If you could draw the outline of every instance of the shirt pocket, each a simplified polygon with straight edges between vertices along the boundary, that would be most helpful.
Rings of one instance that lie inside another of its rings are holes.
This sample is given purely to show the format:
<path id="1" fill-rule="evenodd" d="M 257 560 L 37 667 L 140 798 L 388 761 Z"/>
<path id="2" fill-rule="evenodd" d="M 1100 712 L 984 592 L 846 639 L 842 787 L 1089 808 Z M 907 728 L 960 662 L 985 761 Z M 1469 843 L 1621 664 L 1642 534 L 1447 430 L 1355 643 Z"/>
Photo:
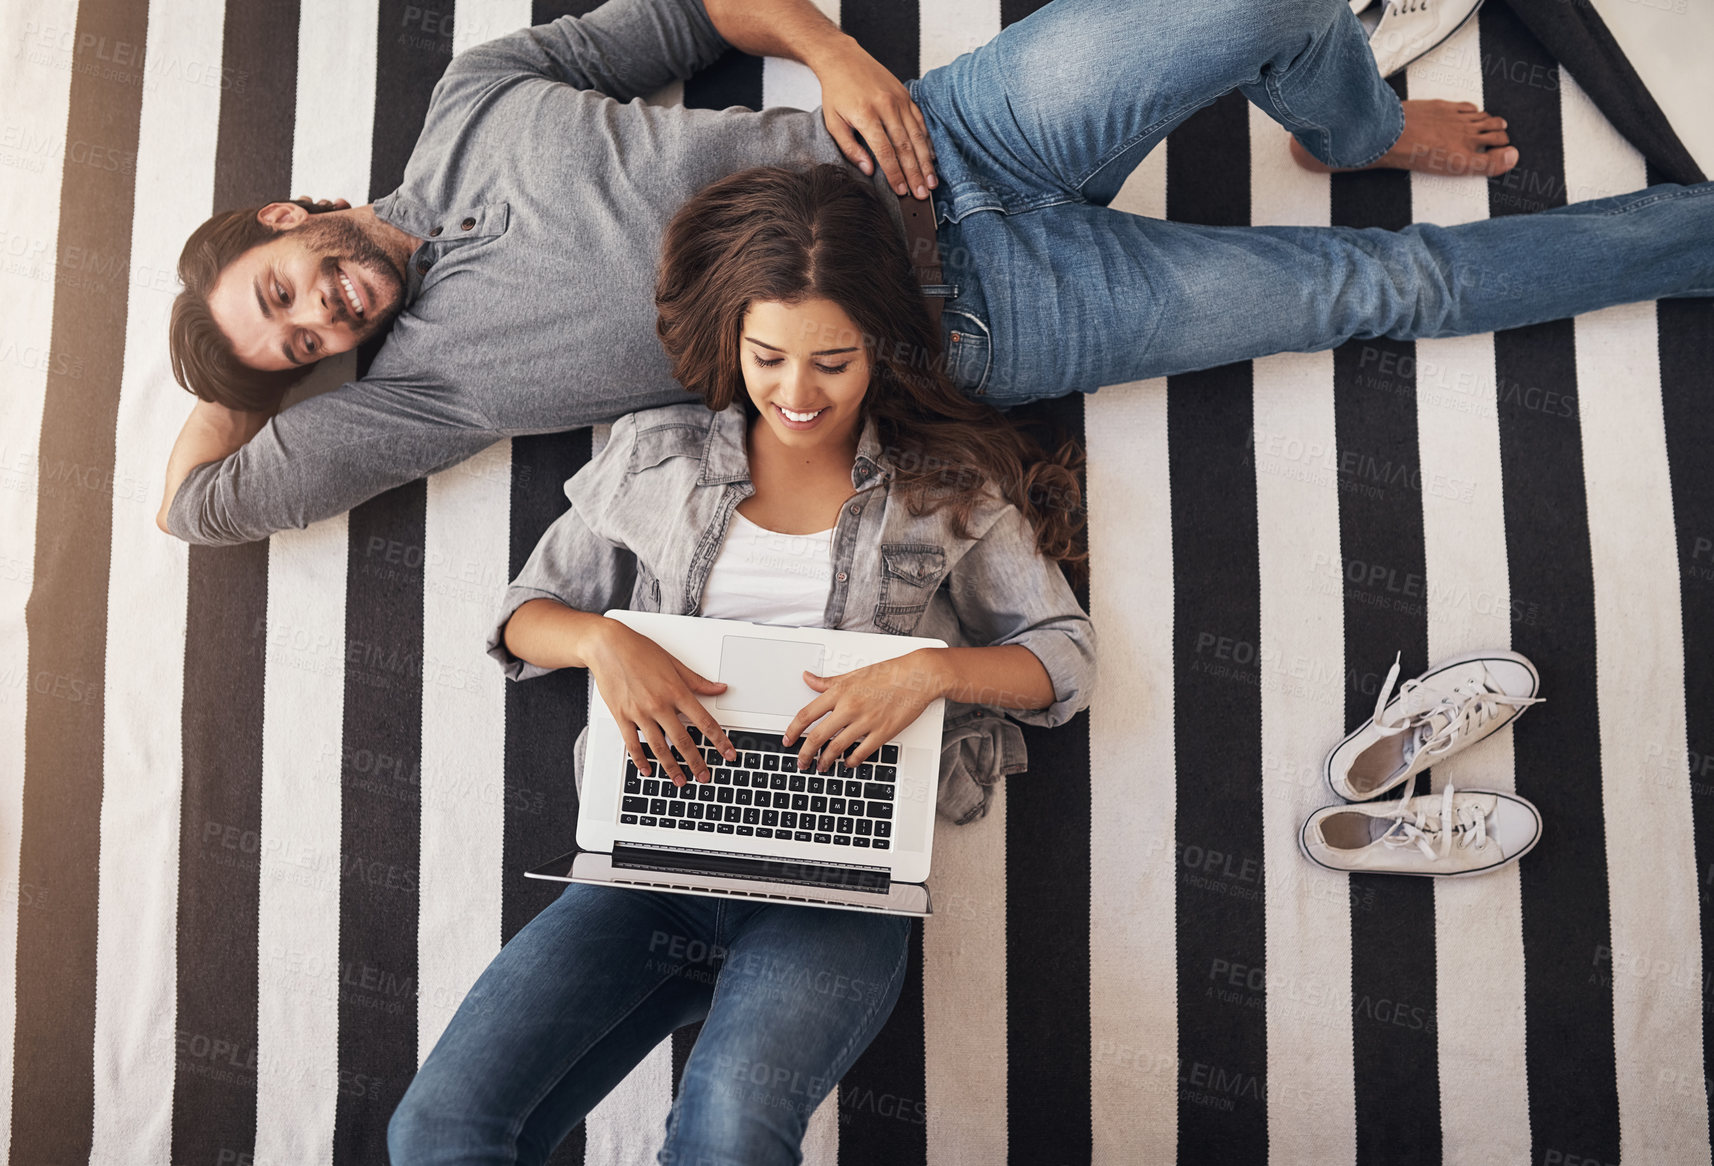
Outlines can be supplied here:
<path id="1" fill-rule="evenodd" d="M 886 543 L 881 545 L 882 577 L 875 617 L 875 626 L 888 633 L 908 635 L 913 633 L 930 600 L 946 574 L 946 553 L 940 545 L 916 543 Z"/>

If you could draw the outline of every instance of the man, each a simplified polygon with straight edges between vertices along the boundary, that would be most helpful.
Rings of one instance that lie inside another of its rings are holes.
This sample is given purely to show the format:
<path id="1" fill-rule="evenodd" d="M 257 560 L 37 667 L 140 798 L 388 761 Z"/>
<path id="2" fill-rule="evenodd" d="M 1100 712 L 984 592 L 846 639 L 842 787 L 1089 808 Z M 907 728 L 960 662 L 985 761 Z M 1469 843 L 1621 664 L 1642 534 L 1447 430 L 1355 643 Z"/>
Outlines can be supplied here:
<path id="1" fill-rule="evenodd" d="M 1428 337 L 1495 330 L 1637 299 L 1710 292 L 1714 186 L 1666 187 L 1539 214 L 1445 229 L 1207 228 L 1124 215 L 1106 206 L 1138 160 L 1194 111 L 1235 87 L 1294 133 L 1298 161 L 1317 168 L 1390 166 L 1484 175 L 1516 165 L 1501 122 L 1466 104 L 1398 101 L 1381 76 L 1358 19 L 1342 0 L 1182 5 L 1163 0 L 1060 0 L 905 89 L 803 0 L 613 0 L 592 14 L 513 34 L 459 55 L 440 82 L 400 189 L 370 206 L 324 208 L 282 203 L 212 218 L 186 244 L 171 334 L 176 376 L 201 397 L 171 454 L 159 525 L 190 542 L 241 543 L 340 512 L 388 488 L 466 459 L 499 437 L 572 428 L 683 398 L 653 337 L 652 285 L 661 228 L 682 202 L 711 180 L 749 165 L 849 160 L 899 195 L 939 189 L 937 241 L 948 258 L 943 323 L 948 373 L 963 390 L 1003 405 L 1285 351 L 1321 350 L 1358 336 Z M 806 62 L 823 82 L 825 127 L 812 112 L 653 108 L 633 99 L 706 66 L 727 46 Z M 348 350 L 392 323 L 367 377 L 270 416 L 285 385 L 321 357 Z M 1476 7 L 1472 0 L 1434 0 L 1397 16 L 1423 24 L 1390 32 L 1389 68 L 1439 42 Z M 876 152 L 872 167 L 853 131 Z"/>

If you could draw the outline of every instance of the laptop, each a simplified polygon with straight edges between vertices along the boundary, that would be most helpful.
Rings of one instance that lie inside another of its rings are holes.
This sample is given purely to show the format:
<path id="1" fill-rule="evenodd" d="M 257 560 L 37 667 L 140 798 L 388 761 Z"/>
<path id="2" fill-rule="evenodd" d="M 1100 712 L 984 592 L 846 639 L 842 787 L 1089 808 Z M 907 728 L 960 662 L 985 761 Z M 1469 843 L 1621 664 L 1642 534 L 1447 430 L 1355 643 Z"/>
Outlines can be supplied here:
<path id="1" fill-rule="evenodd" d="M 924 647 L 946 647 L 937 639 L 612 610 L 605 614 L 651 639 L 694 671 L 728 685 L 724 693 L 702 700 L 740 755 L 730 764 L 691 726 L 690 736 L 710 764 L 712 779 L 675 787 L 657 763 L 648 776 L 638 772 L 620 741 L 618 725 L 601 700 L 592 698 L 575 850 L 527 872 L 528 877 L 921 916 L 931 914 L 928 888 L 945 700 L 936 698 L 909 727 L 854 769 L 837 762 L 826 774 L 798 771 L 800 741 L 788 750 L 779 743 L 791 717 L 817 696 L 800 674 L 837 675 Z"/>

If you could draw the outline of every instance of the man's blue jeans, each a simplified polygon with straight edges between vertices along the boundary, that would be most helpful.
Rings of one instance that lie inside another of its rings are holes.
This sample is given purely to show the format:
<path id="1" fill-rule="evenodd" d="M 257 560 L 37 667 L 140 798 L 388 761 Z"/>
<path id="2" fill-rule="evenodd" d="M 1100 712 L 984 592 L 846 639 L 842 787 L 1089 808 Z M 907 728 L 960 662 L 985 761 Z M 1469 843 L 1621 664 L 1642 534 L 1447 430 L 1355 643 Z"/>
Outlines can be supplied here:
<path id="1" fill-rule="evenodd" d="M 959 288 L 943 316 L 950 373 L 961 388 L 1001 406 L 1290 351 L 1317 351 L 1360 337 L 1428 338 L 1499 330 L 1637 300 L 1714 294 L 1714 184 L 1666 185 L 1553 210 L 1449 227 L 1415 224 L 1403 230 L 1289 227 L 1206 227 L 1126 215 L 1107 206 L 1135 165 L 1188 115 L 1236 87 L 1329 166 L 1362 166 L 1390 149 L 1403 127 L 1401 103 L 1379 76 L 1360 25 L 1344 0 L 1056 0 L 974 51 L 910 84 L 937 153 L 939 229 L 948 282 Z"/>
<path id="2" fill-rule="evenodd" d="M 393 1165 L 540 1163 L 586 1113 L 675 1028 L 704 1021 L 667 1123 L 662 1166 L 796 1166 L 808 1117 L 878 1032 L 895 1004 L 905 974 L 910 920 L 897 916 L 573 884 L 511 940 L 477 980 L 403 1098 L 388 1130 Z"/>

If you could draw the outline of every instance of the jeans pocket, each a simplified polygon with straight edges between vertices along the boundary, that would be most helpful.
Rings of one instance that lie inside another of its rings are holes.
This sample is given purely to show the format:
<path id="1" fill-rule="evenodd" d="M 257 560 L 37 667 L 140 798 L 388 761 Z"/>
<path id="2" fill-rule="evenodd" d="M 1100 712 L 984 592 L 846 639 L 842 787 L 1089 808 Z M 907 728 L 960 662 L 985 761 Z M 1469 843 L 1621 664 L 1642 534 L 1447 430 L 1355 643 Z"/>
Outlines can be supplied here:
<path id="1" fill-rule="evenodd" d="M 954 385 L 967 395 L 979 398 L 986 394 L 992 362 L 990 335 L 986 324 L 971 313 L 947 307 L 943 312 L 943 320 L 947 329 L 947 372 Z"/>

